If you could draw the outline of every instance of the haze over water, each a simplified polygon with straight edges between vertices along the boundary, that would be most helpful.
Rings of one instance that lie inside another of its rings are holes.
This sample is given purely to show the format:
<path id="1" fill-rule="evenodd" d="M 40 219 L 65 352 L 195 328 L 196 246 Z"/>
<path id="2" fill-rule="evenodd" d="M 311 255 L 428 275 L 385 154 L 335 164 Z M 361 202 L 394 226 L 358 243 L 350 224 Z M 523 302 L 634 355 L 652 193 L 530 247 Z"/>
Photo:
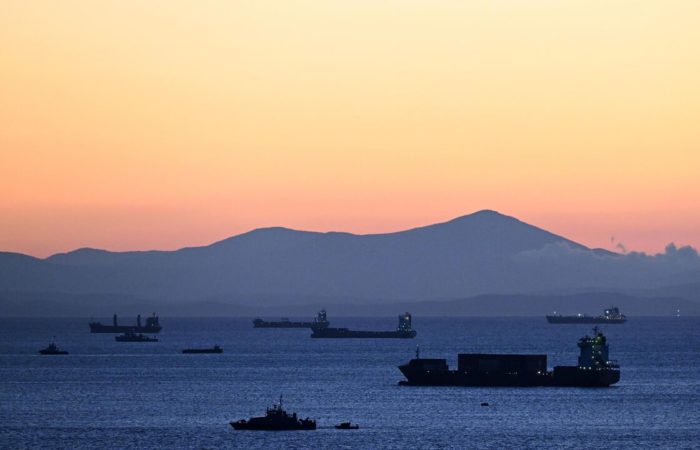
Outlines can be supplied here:
<path id="1" fill-rule="evenodd" d="M 443 448 L 697 448 L 700 438 L 700 354 L 700 318 L 631 318 L 627 324 L 602 327 L 609 339 L 611 356 L 621 364 L 621 382 L 610 388 L 463 388 L 401 387 L 396 384 L 402 377 L 396 366 L 412 358 L 419 343 L 422 357 L 445 357 L 453 367 L 458 352 L 545 353 L 550 366 L 576 364 L 578 338 L 591 331 L 587 325 L 549 325 L 544 318 L 413 318 L 419 336 L 412 340 L 311 340 L 309 330 L 253 329 L 249 318 L 190 319 L 161 318 L 160 343 L 116 343 L 112 335 L 89 334 L 86 319 L 0 319 L 0 447 L 15 449 L 45 447 L 73 449 L 101 448 Z M 310 432 L 235 432 L 227 422 L 260 414 L 282 394 L 288 410 L 317 419 L 320 429 Z M 389 329 L 395 326 L 395 318 L 336 318 L 333 325 L 367 329 Z M 226 352 L 221 355 L 181 355 L 181 348 L 221 344 Z M 71 355 L 54 357 L 36 355 L 53 336 Z M 358 431 L 338 431 L 331 426 L 347 419 L 361 424 Z"/>

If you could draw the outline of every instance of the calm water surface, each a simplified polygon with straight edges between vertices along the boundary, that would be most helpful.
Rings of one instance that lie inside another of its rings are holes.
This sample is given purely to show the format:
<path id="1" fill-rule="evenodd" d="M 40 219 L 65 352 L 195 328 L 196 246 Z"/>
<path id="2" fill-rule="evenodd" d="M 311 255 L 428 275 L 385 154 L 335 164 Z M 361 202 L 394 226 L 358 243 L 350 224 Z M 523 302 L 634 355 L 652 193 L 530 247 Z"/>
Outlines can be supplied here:
<path id="1" fill-rule="evenodd" d="M 116 343 L 111 334 L 89 334 L 88 319 L 0 319 L 0 448 L 204 448 L 331 448 L 495 448 L 638 448 L 700 448 L 700 318 L 634 318 L 627 324 L 602 327 L 609 338 L 612 356 L 623 366 L 620 384 L 606 389 L 546 388 L 438 388 L 397 386 L 402 377 L 396 366 L 411 358 L 418 343 L 423 357 L 445 357 L 454 367 L 457 352 L 547 353 L 550 365 L 574 365 L 578 354 L 576 340 L 590 330 L 586 325 L 549 325 L 544 318 L 413 318 L 419 336 L 413 340 L 319 340 L 309 338 L 309 329 L 253 329 L 249 319 L 221 318 L 202 319 L 160 318 L 164 327 L 158 343 Z M 288 410 L 317 419 L 318 431 L 270 433 L 232 430 L 228 421 L 261 414 L 282 393 Z M 331 318 L 333 325 L 365 329 L 389 329 L 395 327 L 395 318 Z M 181 348 L 219 344 L 226 350 L 222 355 L 182 355 Z M 70 356 L 40 356 L 35 353 L 53 338 Z M 360 424 L 360 431 L 339 431 L 331 426 L 347 419 Z"/>

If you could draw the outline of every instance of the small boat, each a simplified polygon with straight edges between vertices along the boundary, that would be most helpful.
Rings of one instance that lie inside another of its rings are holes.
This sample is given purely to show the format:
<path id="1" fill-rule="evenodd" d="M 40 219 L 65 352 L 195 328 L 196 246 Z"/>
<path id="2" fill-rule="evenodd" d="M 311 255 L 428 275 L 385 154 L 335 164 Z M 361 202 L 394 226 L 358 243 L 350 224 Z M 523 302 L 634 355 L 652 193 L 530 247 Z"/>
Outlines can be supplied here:
<path id="1" fill-rule="evenodd" d="M 136 334 L 133 332 L 129 331 L 119 336 L 115 336 L 115 340 L 119 342 L 158 342 L 158 339 L 154 337 L 149 337 L 142 334 Z"/>
<path id="2" fill-rule="evenodd" d="M 223 353 L 223 349 L 218 345 L 213 346 L 215 347 L 209 348 L 195 348 L 183 349 L 182 352 L 184 354 L 203 354 L 214 353 L 218 354 L 219 353 Z"/>
<path id="3" fill-rule="evenodd" d="M 48 347 L 39 351 L 39 354 L 44 355 L 66 355 L 70 354 L 66 351 L 64 351 L 59 349 L 54 342 L 53 342 L 48 345 Z"/>
<path id="4" fill-rule="evenodd" d="M 488 402 L 482 402 L 481 405 L 482 407 L 486 407 L 490 406 Z"/>
<path id="5" fill-rule="evenodd" d="M 282 398 L 280 395 L 279 403 L 271 407 L 266 409 L 266 415 L 262 417 L 253 417 L 247 420 L 243 419 L 229 423 L 235 430 L 254 430 L 277 431 L 306 430 L 316 430 L 316 421 L 308 418 L 304 419 L 299 419 L 296 413 L 290 414 L 283 410 L 282 405 Z"/>
<path id="6" fill-rule="evenodd" d="M 353 424 L 350 422 L 343 422 L 335 426 L 336 429 L 346 430 L 359 429 L 359 425 L 357 424 Z"/>

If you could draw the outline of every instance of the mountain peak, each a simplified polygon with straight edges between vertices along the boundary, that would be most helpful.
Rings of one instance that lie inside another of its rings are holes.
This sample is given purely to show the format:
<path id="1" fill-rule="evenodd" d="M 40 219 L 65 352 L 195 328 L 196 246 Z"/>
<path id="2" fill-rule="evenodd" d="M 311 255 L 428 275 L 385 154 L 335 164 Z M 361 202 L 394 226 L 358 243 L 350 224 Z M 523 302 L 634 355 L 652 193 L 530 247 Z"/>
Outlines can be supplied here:
<path id="1" fill-rule="evenodd" d="M 479 219 L 491 220 L 500 219 L 518 220 L 513 217 L 503 214 L 497 211 L 488 209 L 484 209 L 468 214 L 460 216 L 450 220 L 450 222 L 459 221 Z"/>

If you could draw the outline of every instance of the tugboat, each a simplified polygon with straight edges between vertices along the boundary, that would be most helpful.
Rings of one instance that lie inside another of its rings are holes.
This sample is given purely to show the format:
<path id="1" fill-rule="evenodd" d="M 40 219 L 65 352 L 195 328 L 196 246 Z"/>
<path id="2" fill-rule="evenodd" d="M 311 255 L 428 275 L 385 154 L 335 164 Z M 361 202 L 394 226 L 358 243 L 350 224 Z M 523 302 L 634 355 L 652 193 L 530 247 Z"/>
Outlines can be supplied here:
<path id="1" fill-rule="evenodd" d="M 290 414 L 283 410 L 282 405 L 282 396 L 280 396 L 279 403 L 267 409 L 265 417 L 253 417 L 247 420 L 243 419 L 229 423 L 235 430 L 254 430 L 277 431 L 306 430 L 316 430 L 316 421 L 308 418 L 304 419 L 299 419 L 296 413 Z"/>
<path id="2" fill-rule="evenodd" d="M 407 312 L 398 316 L 398 325 L 395 331 L 375 331 L 353 330 L 346 328 L 337 328 L 325 327 L 321 328 L 313 327 L 312 338 L 401 338 L 408 339 L 413 338 L 417 335 L 416 331 L 411 328 L 411 315 Z"/>
<path id="3" fill-rule="evenodd" d="M 183 349 L 182 352 L 184 354 L 200 354 L 215 353 L 220 354 L 218 353 L 223 353 L 223 349 L 218 345 L 213 346 L 215 347 L 209 348 L 197 348 Z"/>
<path id="4" fill-rule="evenodd" d="M 137 315 L 137 322 L 135 326 L 131 325 L 119 325 L 116 314 L 113 315 L 113 325 L 104 325 L 99 322 L 93 322 L 89 323 L 90 331 L 92 333 L 124 333 L 131 331 L 141 333 L 156 333 L 160 332 L 162 328 L 159 324 L 158 315 L 157 317 L 154 312 L 151 317 L 146 318 L 146 323 L 142 327 L 141 320 L 141 316 Z"/>
<path id="5" fill-rule="evenodd" d="M 604 310 L 604 314 L 599 316 L 591 316 L 584 314 L 579 314 L 571 316 L 566 316 L 554 313 L 553 315 L 547 315 L 546 318 L 549 323 L 560 324 L 592 324 L 590 323 L 599 324 L 605 323 L 614 324 L 621 324 L 626 322 L 626 316 L 619 311 L 619 308 L 612 306 L 609 308 Z"/>
<path id="6" fill-rule="evenodd" d="M 334 426 L 336 429 L 347 430 L 359 429 L 359 425 L 357 424 L 352 424 L 352 423 L 348 421 L 349 422 L 343 422 Z"/>
<path id="7" fill-rule="evenodd" d="M 278 321 L 266 321 L 260 318 L 253 319 L 254 328 L 324 328 L 329 326 L 329 322 L 326 315 L 326 310 L 324 309 L 319 312 L 314 320 L 310 322 L 293 322 L 286 318 L 282 318 Z"/>
<path id="8" fill-rule="evenodd" d="M 137 334 L 130 330 L 119 336 L 115 336 L 115 340 L 119 342 L 158 342 L 158 339 L 154 337 L 149 337 L 142 334 Z"/>
<path id="9" fill-rule="evenodd" d="M 416 349 L 416 357 L 406 364 L 398 367 L 407 379 L 398 384 L 413 386 L 498 386 L 521 387 L 539 386 L 584 387 L 606 387 L 618 382 L 620 378 L 619 364 L 609 359 L 609 351 L 606 338 L 596 326 L 593 331 L 593 336 L 583 336 L 578 342 L 580 353 L 577 366 L 555 366 L 552 372 L 547 370 L 547 355 L 495 354 L 458 354 L 458 366 L 456 370 L 450 370 L 445 359 L 422 359 Z"/>
<path id="10" fill-rule="evenodd" d="M 48 347 L 39 351 L 38 353 L 42 355 L 66 355 L 70 354 L 66 351 L 60 350 L 54 342 L 51 342 L 48 346 Z"/>

